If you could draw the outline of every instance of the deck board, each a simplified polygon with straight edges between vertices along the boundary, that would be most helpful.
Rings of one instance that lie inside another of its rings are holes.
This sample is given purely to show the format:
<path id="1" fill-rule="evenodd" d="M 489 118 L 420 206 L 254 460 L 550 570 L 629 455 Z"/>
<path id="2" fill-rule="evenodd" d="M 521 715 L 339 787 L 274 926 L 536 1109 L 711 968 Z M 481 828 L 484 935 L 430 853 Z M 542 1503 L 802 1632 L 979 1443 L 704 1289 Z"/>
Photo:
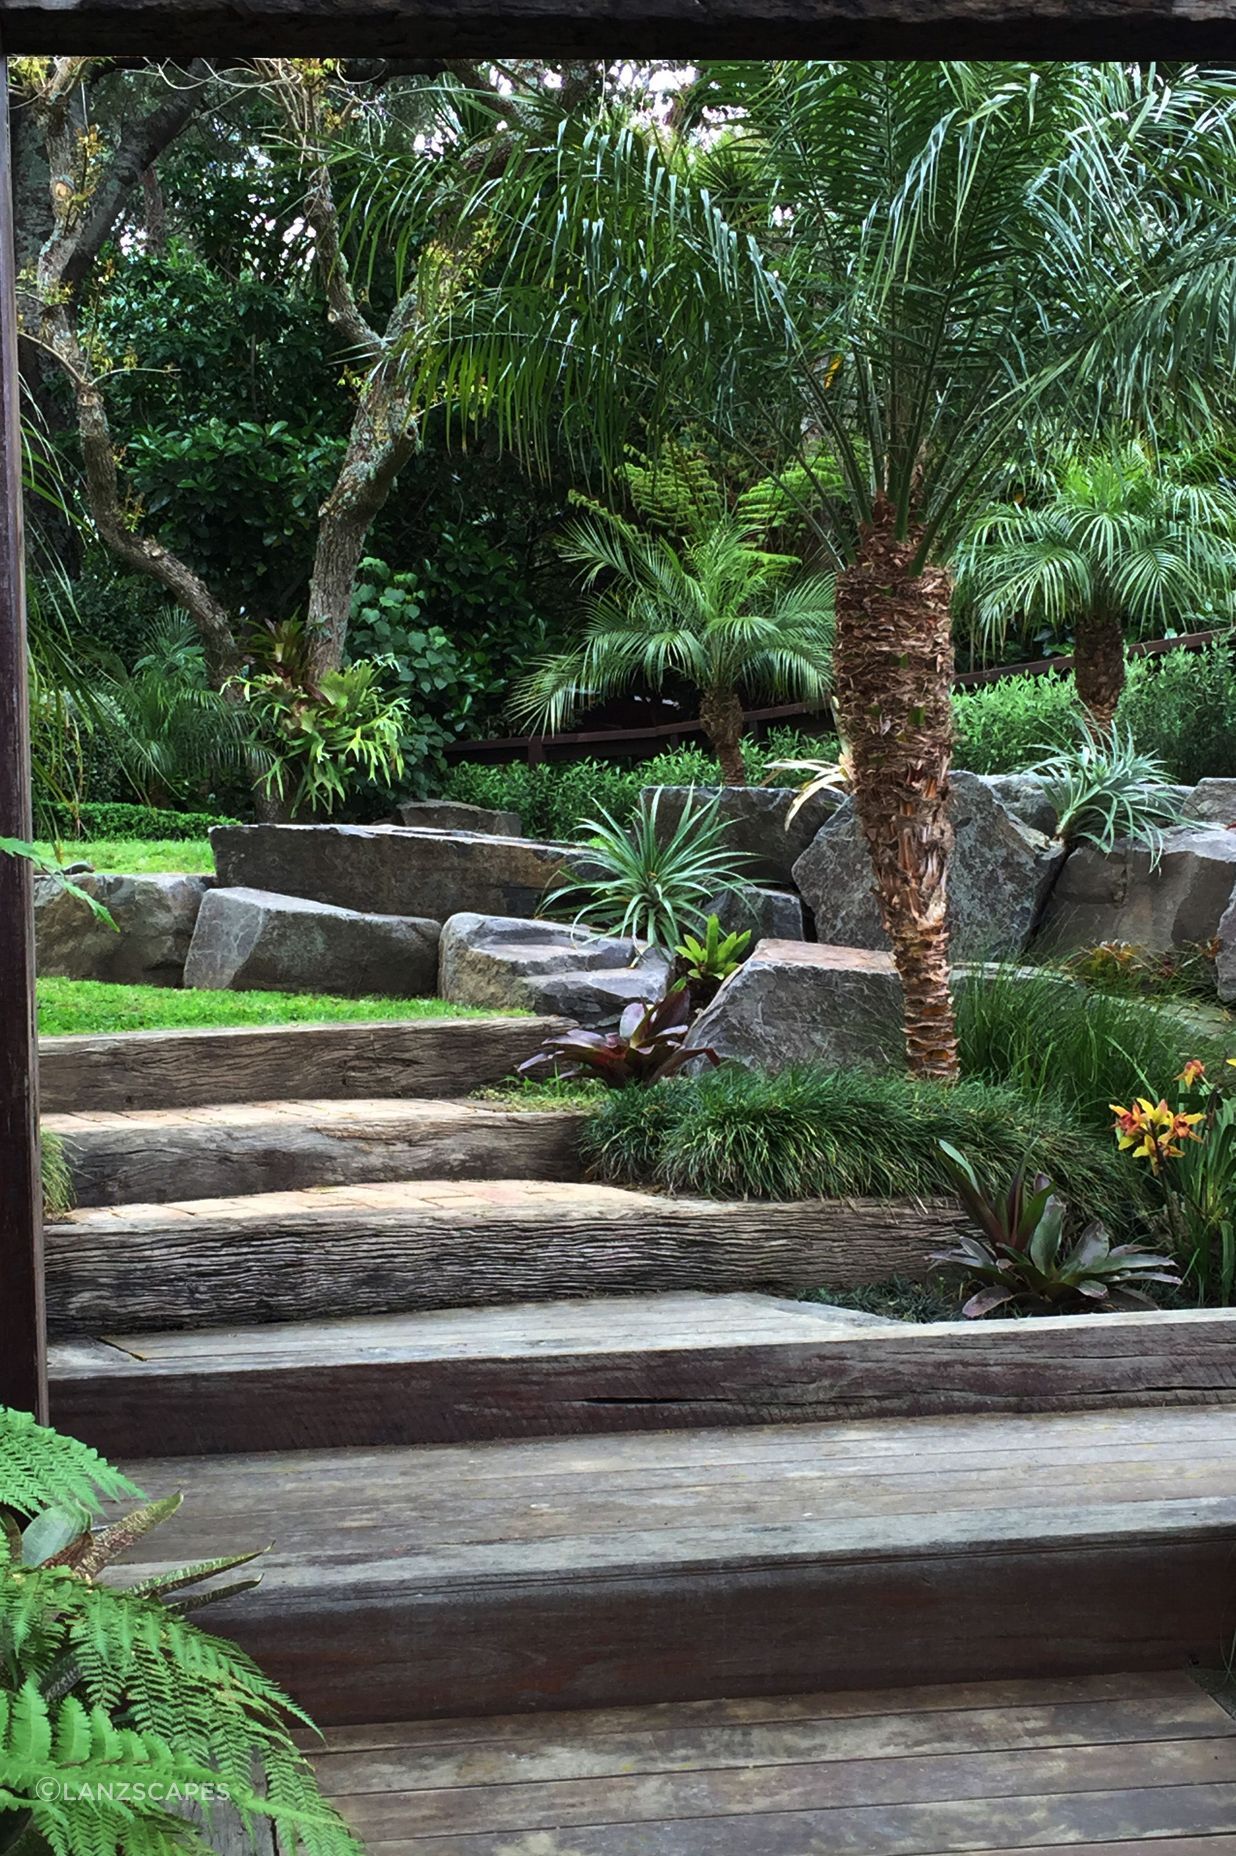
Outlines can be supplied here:
<path id="1" fill-rule="evenodd" d="M 1182 1671 L 1073 1680 L 801 1697 L 451 1724 L 425 1723 L 332 1731 L 316 1761 L 320 1779 L 372 1852 L 411 1856 L 948 1856 L 965 1851 L 997 1856 L 1071 1851 L 1074 1856 L 1232 1856 L 1236 1849 L 1236 1722 Z M 382 1739 L 381 1749 L 357 1750 L 365 1732 Z"/>
<path id="2" fill-rule="evenodd" d="M 989 1418 L 956 1417 L 487 1444 L 137 1461 L 127 1466 L 150 1494 L 189 1488 L 186 1508 L 132 1556 L 146 1571 L 274 1539 L 261 1591 L 219 1608 L 219 1628 L 237 1635 L 329 1722 L 610 1705 L 914 1681 L 926 1669 L 943 1682 L 1171 1667 L 1195 1653 L 1217 1664 L 1236 1621 L 1236 1412 L 1218 1407 Z"/>

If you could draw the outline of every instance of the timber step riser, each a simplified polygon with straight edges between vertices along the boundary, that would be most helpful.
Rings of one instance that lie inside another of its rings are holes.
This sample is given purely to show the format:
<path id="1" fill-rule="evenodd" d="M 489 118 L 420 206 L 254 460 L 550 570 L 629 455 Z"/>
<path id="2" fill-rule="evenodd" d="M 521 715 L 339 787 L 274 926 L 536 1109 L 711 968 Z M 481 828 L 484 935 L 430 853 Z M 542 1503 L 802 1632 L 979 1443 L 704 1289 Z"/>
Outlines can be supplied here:
<path id="1" fill-rule="evenodd" d="M 414 1182 L 144 1207 L 99 1208 L 46 1231 L 46 1294 L 50 1333 L 75 1336 L 169 1328 L 247 1325 L 655 1290 L 850 1287 L 894 1273 L 922 1275 L 929 1251 L 958 1232 L 959 1216 L 952 1204 L 879 1201 L 785 1204 L 671 1200 L 609 1188 L 510 1180 L 473 1188 L 463 1181 Z"/>
<path id="2" fill-rule="evenodd" d="M 657 1569 L 541 1583 L 512 1577 L 499 1591 L 427 1591 L 409 1562 L 401 1590 L 395 1563 L 344 1605 L 306 1591 L 288 1612 L 246 1613 L 243 1604 L 219 1609 L 212 1622 L 247 1648 L 323 1725 L 560 1708 L 596 1708 L 802 1691 L 824 1683 L 835 1689 L 1060 1676 L 1222 1665 L 1236 1620 L 1232 1583 L 1236 1528 L 1231 1507 L 1223 1522 L 1189 1537 L 1020 1541 L 1007 1545 L 961 1543 L 908 1557 L 891 1548 L 886 1556 L 660 1573 Z"/>
<path id="3" fill-rule="evenodd" d="M 361 1102 L 288 1102 L 106 1116 L 49 1116 L 43 1125 L 62 1138 L 78 1207 L 153 1204 L 345 1185 L 439 1179 L 533 1178 L 549 1181 L 579 1181 L 584 1175 L 578 1140 L 585 1116 L 563 1111 L 530 1112 L 463 1103 Z"/>
<path id="4" fill-rule="evenodd" d="M 550 1035 L 570 1027 L 571 1019 L 510 1016 L 479 1019 L 441 1019 L 121 1033 L 113 1036 L 64 1036 L 39 1040 L 40 1104 L 44 1114 L 181 1108 L 298 1098 L 437 1098 L 465 1096 L 480 1088 L 501 1082 Z"/>
<path id="5" fill-rule="evenodd" d="M 52 1415 L 60 1426 L 114 1458 L 165 1452 L 213 1454 L 263 1447 L 279 1451 L 435 1444 L 1000 1412 L 1034 1414 L 1201 1403 L 1209 1407 L 1236 1404 L 1230 1369 L 1233 1329 L 1225 1314 L 1131 1315 L 917 1327 L 765 1296 L 703 1294 L 605 1299 L 224 1333 L 213 1330 L 55 1344 L 50 1357 Z"/>

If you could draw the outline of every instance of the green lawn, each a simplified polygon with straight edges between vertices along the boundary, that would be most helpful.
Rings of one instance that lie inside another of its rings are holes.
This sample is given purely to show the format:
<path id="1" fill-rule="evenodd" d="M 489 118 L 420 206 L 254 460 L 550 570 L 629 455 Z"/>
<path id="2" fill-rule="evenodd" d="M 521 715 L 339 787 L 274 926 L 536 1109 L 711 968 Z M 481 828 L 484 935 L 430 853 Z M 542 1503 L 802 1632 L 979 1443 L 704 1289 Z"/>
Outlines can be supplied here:
<path id="1" fill-rule="evenodd" d="M 400 1019 L 471 1018 L 526 1015 L 461 1006 L 434 999 L 345 998 L 281 993 L 190 990 L 41 977 L 36 984 L 40 1033 L 52 1036 L 73 1033 L 103 1034 L 124 1031 Z"/>
<path id="2" fill-rule="evenodd" d="M 56 845 L 44 842 L 36 847 L 49 859 L 63 863 L 87 862 L 99 871 L 134 873 L 180 872 L 213 874 L 214 865 L 209 842 L 205 840 L 66 840 Z"/>

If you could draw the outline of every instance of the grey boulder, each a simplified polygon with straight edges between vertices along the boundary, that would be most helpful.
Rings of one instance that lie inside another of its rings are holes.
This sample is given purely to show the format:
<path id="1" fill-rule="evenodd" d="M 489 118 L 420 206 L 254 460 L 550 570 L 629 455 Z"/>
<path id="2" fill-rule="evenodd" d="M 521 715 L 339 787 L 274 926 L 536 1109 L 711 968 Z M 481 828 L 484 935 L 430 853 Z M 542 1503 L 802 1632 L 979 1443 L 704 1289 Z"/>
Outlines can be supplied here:
<path id="1" fill-rule="evenodd" d="M 347 996 L 415 997 L 435 993 L 440 925 L 429 919 L 362 912 L 253 888 L 237 887 L 212 889 L 203 904 L 184 969 L 184 984 L 191 988 L 325 993 Z"/>
<path id="2" fill-rule="evenodd" d="M 665 984 L 666 964 L 653 950 L 643 950 L 631 939 L 600 935 L 565 924 L 520 918 L 488 916 L 471 912 L 454 915 L 444 924 L 440 945 L 438 989 L 443 999 L 470 1005 L 521 1009 L 570 1017 L 587 1026 L 607 1022 L 634 1000 L 658 998 Z"/>
<path id="3" fill-rule="evenodd" d="M 37 967 L 46 976 L 178 987 L 198 915 L 212 878 L 187 874 L 137 875 L 93 872 L 74 877 L 76 885 L 108 910 L 115 927 L 96 917 L 86 902 L 72 893 L 54 876 L 36 876 L 34 887 Z"/>
<path id="4" fill-rule="evenodd" d="M 754 786 L 668 787 L 643 789 L 641 797 L 646 803 L 659 791 L 658 828 L 666 837 L 676 828 L 692 795 L 698 805 L 720 796 L 720 814 L 727 826 L 726 842 L 729 849 L 746 854 L 740 872 L 755 883 L 790 885 L 794 863 L 843 801 L 840 794 L 827 790 L 803 807 L 787 827 L 787 816 L 798 795 L 798 788 Z"/>
<path id="5" fill-rule="evenodd" d="M 1122 840 L 1106 855 L 1093 845 L 1081 844 L 1069 855 L 1044 916 L 1041 936 L 1054 950 L 1087 947 L 1110 941 L 1131 944 L 1152 953 L 1205 945 L 1217 935 L 1236 888 L 1236 834 L 1220 827 L 1184 825 L 1164 832 L 1160 859 L 1156 862 L 1149 850 Z"/>
<path id="6" fill-rule="evenodd" d="M 712 1048 L 720 1058 L 754 1068 L 778 1070 L 791 1063 L 814 1062 L 831 1068 L 882 1067 L 900 1060 L 903 1047 L 901 986 L 890 954 L 855 947 L 768 940 L 729 978 L 691 1028 L 691 1044 Z"/>
<path id="7" fill-rule="evenodd" d="M 445 920 L 461 911 L 530 917 L 565 869 L 587 870 L 590 860 L 575 848 L 518 838 L 384 826 L 329 825 L 214 827 L 210 834 L 220 886 L 262 889 L 375 913 Z"/>
<path id="8" fill-rule="evenodd" d="M 704 916 L 716 914 L 722 928 L 728 932 L 748 930 L 752 937 L 747 949 L 751 951 L 765 939 L 802 940 L 806 934 L 802 901 L 794 891 L 752 885 L 742 890 L 721 895 L 704 905 Z"/>
<path id="9" fill-rule="evenodd" d="M 999 803 L 1021 823 L 1049 837 L 1056 833 L 1058 814 L 1044 781 L 1031 772 L 978 776 Z M 952 775 L 954 782 L 962 776 L 959 770 Z"/>
<path id="10" fill-rule="evenodd" d="M 1185 809 L 1188 820 L 1236 829 L 1236 779 L 1218 778 L 1207 778 L 1198 783 L 1187 798 Z"/>
<path id="11" fill-rule="evenodd" d="M 949 871 L 949 920 L 954 954 L 1007 957 L 1021 952 L 1031 936 L 1065 855 L 1060 842 L 1025 824 L 1001 803 L 990 782 L 979 776 L 959 771 L 952 776 L 950 808 L 956 843 Z M 889 945 L 876 900 L 868 852 L 851 798 L 847 798 L 794 866 L 794 877 L 814 918 L 818 940 L 831 945 L 885 950 Z"/>
<path id="12" fill-rule="evenodd" d="M 522 820 L 520 814 L 514 811 L 490 809 L 444 799 L 428 799 L 402 802 L 398 807 L 399 821 L 403 826 L 504 836 L 518 837 L 522 835 Z"/>

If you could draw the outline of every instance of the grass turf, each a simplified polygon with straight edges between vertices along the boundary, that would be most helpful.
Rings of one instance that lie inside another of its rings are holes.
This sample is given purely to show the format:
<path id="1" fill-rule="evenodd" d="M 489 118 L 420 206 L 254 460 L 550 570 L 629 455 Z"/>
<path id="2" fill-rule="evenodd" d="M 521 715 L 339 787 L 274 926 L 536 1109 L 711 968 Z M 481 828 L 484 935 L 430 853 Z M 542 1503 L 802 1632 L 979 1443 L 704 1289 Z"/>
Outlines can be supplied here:
<path id="1" fill-rule="evenodd" d="M 105 1034 L 128 1031 L 402 1019 L 477 1018 L 526 1015 L 456 1005 L 437 999 L 344 998 L 306 994 L 188 990 L 42 977 L 37 982 L 39 1028 L 42 1035 L 53 1036 L 76 1033 Z"/>
<path id="2" fill-rule="evenodd" d="M 209 842 L 205 840 L 164 840 L 146 841 L 134 839 L 80 840 L 65 839 L 56 844 L 42 842 L 36 848 L 50 860 L 67 865 L 79 862 L 89 863 L 96 871 L 136 874 L 161 873 L 189 873 L 214 874 L 214 865 Z"/>

